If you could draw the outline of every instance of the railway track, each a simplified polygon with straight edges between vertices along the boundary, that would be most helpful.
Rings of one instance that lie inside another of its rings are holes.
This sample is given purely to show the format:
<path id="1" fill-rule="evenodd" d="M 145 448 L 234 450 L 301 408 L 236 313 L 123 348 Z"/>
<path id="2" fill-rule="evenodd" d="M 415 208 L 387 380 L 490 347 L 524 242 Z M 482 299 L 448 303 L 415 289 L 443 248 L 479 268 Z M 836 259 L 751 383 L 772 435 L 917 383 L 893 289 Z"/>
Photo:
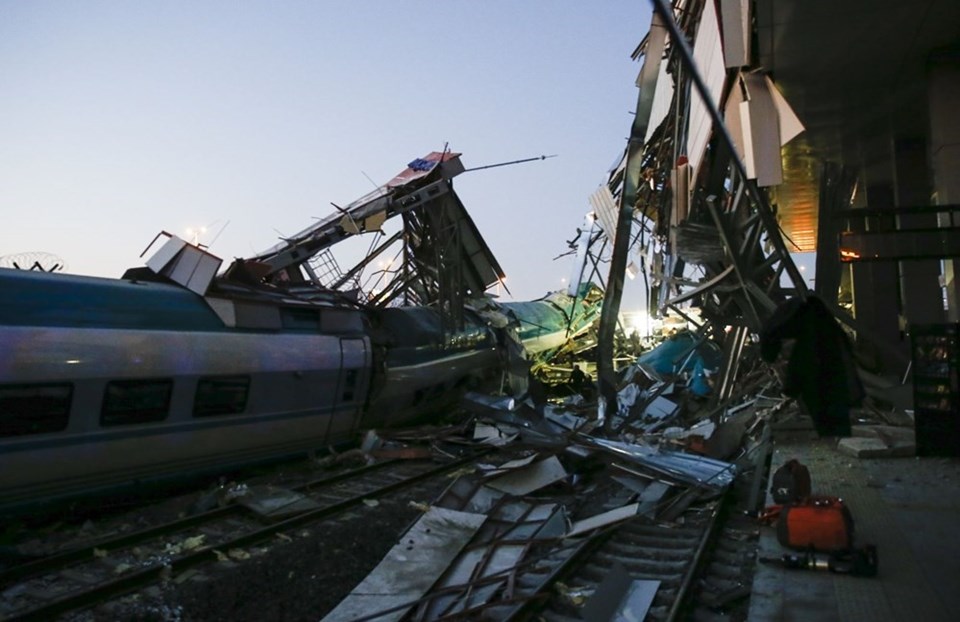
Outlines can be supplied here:
<path id="1" fill-rule="evenodd" d="M 254 544 L 284 537 L 284 533 L 330 519 L 365 503 L 440 476 L 475 460 L 477 455 L 472 456 L 441 464 L 426 460 L 410 461 L 389 461 L 308 482 L 291 489 L 303 495 L 311 507 L 292 516 L 267 521 L 242 506 L 232 505 L 116 537 L 85 544 L 74 549 L 0 571 L 0 620 L 48 620 L 160 582 L 194 567 L 224 559 Z"/>
<path id="2" fill-rule="evenodd" d="M 632 520 L 604 529 L 581 541 L 564 543 L 546 550 L 528 569 L 516 576 L 511 599 L 515 604 L 479 608 L 474 613 L 477 620 L 541 620 L 549 622 L 572 622 L 585 619 L 584 610 L 593 595 L 600 593 L 605 580 L 617 574 L 635 580 L 657 581 L 654 597 L 645 619 L 649 621 L 677 620 L 688 601 L 710 540 L 718 526 L 722 499 L 703 506 L 689 509 L 683 513 L 683 522 L 672 524 L 647 522 L 641 519 Z"/>
<path id="3" fill-rule="evenodd" d="M 579 544 L 558 547 L 547 553 L 528 571 L 517 576 L 513 598 L 518 604 L 511 607 L 496 607 L 476 612 L 478 618 L 489 620 L 533 620 L 549 622 L 571 622 L 593 618 L 584 612 L 592 596 L 605 594 L 603 584 L 615 576 L 645 581 L 653 596 L 644 619 L 650 622 L 685 620 L 714 620 L 718 614 L 743 603 L 750 593 L 757 535 L 756 520 L 736 511 L 732 491 L 708 504 L 688 508 L 677 523 L 652 523 L 641 520 L 632 520 L 597 533 Z M 746 618 L 724 617 L 729 620 Z"/>
<path id="4" fill-rule="evenodd" d="M 404 620 L 461 620 L 573 622 L 586 619 L 610 619 L 631 583 L 636 581 L 634 606 L 646 611 L 646 621 L 707 620 L 745 620 L 756 560 L 757 524 L 748 504 L 755 503 L 757 485 L 767 480 L 765 458 L 756 460 L 754 468 L 743 471 L 731 487 L 718 496 L 660 512 L 656 521 L 640 516 L 605 527 L 584 538 L 549 537 L 538 540 L 536 535 L 516 535 L 507 529 L 473 544 L 482 560 L 493 559 L 512 546 L 525 546 L 528 552 L 521 563 L 505 571 L 485 571 L 478 567 L 466 583 L 451 582 L 435 588 L 416 604 Z M 592 510 L 602 512 L 624 506 L 630 494 L 623 490 Z M 469 595 L 486 590 L 498 598 L 473 598 Z M 456 499 L 469 499 L 473 492 L 467 492 Z M 377 620 L 383 613 L 369 615 L 369 620 Z M 507 514 L 519 514 L 517 507 Z"/>

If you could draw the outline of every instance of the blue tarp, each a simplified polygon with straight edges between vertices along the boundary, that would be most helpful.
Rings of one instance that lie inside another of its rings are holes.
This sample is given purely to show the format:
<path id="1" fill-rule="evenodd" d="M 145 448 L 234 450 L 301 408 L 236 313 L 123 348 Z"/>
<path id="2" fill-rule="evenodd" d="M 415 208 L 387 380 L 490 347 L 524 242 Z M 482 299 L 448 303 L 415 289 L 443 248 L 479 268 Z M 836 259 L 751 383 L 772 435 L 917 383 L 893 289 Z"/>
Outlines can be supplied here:
<path id="1" fill-rule="evenodd" d="M 646 365 L 661 374 L 675 374 L 682 370 L 692 374 L 687 386 L 695 395 L 702 396 L 710 394 L 712 390 L 707 381 L 707 372 L 715 373 L 719 367 L 720 357 L 716 347 L 712 342 L 702 341 L 693 333 L 686 331 L 671 336 L 655 348 L 641 355 L 636 362 Z"/>

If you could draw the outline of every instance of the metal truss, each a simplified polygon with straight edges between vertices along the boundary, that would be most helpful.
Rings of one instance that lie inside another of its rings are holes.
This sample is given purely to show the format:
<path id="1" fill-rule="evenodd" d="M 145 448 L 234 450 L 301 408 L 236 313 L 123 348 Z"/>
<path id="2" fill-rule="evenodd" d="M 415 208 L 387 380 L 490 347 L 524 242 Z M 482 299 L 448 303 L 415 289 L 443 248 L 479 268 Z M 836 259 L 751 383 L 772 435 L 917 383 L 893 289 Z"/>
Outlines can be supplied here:
<path id="1" fill-rule="evenodd" d="M 253 258 L 237 261 L 227 273 L 250 284 L 301 288 L 310 286 L 329 291 L 338 291 L 362 303 L 377 307 L 400 305 L 430 306 L 439 310 L 445 330 L 456 330 L 463 327 L 464 300 L 469 296 L 480 294 L 503 278 L 503 272 L 453 189 L 452 178 L 464 170 L 457 154 L 444 150 L 413 161 L 394 179 L 344 208 L 336 207 L 337 212 Z M 342 270 L 331 249 L 346 239 L 366 234 L 375 236 L 365 256 L 349 269 Z M 381 229 L 383 223 L 397 216 L 402 219 L 402 229 L 388 237 Z"/>
<path id="2" fill-rule="evenodd" d="M 655 235 L 661 249 L 651 268 L 655 279 L 650 306 L 658 313 L 672 312 L 684 316 L 690 307 L 698 307 L 707 324 L 701 328 L 724 348 L 724 368 L 720 370 L 718 401 L 730 396 L 749 334 L 758 332 L 777 305 L 790 296 L 808 296 L 806 284 L 789 254 L 775 214 L 765 194 L 749 176 L 698 65 L 688 42 L 694 40 L 705 5 L 701 0 L 683 1 L 652 0 L 654 16 L 650 32 L 637 50 L 644 58 L 638 84 L 641 91 L 621 178 L 610 178 L 620 205 L 617 235 L 609 279 L 614 289 L 621 281 L 629 239 L 619 239 L 637 213 L 656 221 Z M 686 148 L 690 131 L 692 94 L 700 95 L 712 128 L 702 160 L 693 172 L 688 168 Z M 608 401 L 616 399 L 609 365 L 603 362 L 612 352 L 613 319 L 619 304 L 618 293 L 608 287 L 607 303 L 613 308 L 601 320 L 599 366 L 607 368 L 607 374 L 600 372 L 601 389 Z M 649 133 L 653 94 L 665 78 L 672 78 L 673 96 L 669 111 Z M 724 101 L 735 83 L 735 72 L 728 69 L 720 100 Z"/>

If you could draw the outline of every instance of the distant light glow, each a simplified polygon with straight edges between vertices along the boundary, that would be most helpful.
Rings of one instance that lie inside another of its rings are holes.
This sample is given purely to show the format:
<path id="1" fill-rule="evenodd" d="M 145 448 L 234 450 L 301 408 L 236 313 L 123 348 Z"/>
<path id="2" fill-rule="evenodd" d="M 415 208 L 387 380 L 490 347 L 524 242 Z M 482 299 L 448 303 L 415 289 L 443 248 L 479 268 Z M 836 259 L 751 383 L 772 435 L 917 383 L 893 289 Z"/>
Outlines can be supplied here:
<path id="1" fill-rule="evenodd" d="M 660 322 L 652 320 L 647 312 L 642 310 L 635 311 L 626 311 L 621 314 L 621 322 L 625 333 L 628 337 L 635 332 L 638 336 L 643 337 L 652 335 L 657 327 L 653 325 Z"/>
<path id="2" fill-rule="evenodd" d="M 198 245 L 201 236 L 207 233 L 207 227 L 197 227 L 199 228 L 188 227 L 185 231 L 188 238 L 190 238 L 192 245 Z"/>

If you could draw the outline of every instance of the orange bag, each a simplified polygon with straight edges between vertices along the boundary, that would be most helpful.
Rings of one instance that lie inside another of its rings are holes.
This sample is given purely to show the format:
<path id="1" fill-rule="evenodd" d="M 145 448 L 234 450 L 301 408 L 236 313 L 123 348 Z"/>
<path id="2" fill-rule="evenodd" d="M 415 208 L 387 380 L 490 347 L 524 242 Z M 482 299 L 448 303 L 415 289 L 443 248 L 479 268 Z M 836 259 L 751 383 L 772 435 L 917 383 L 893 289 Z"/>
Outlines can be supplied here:
<path id="1" fill-rule="evenodd" d="M 853 519 L 848 509 L 840 498 L 825 496 L 811 497 L 806 503 L 783 506 L 778 518 L 777 527 L 778 540 L 782 546 L 798 549 L 813 549 L 819 551 L 830 552 L 847 550 L 853 547 L 854 526 Z"/>

